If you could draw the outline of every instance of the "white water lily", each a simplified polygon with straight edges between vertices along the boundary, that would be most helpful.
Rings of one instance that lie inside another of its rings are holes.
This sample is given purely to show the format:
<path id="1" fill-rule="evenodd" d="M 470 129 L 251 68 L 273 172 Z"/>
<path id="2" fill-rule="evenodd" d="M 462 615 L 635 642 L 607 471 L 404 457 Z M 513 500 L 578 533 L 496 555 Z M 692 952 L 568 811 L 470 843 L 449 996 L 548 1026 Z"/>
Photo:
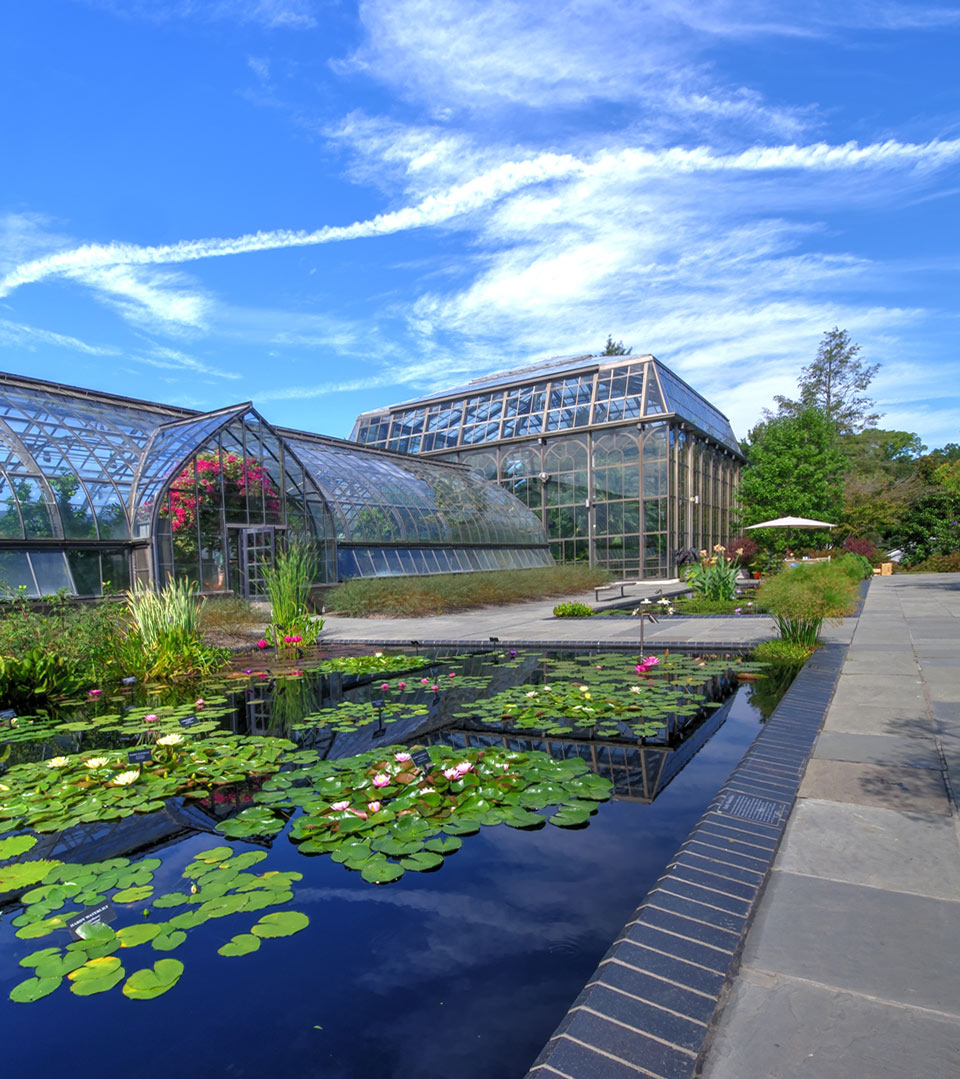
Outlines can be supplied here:
<path id="1" fill-rule="evenodd" d="M 103 767 L 108 763 L 108 759 L 104 757 L 93 757 L 85 760 L 84 764 L 87 768 L 94 769 Z"/>
<path id="2" fill-rule="evenodd" d="M 136 781 L 140 774 L 139 770 L 130 770 L 118 774 L 110 781 L 112 785 L 124 786 L 129 785 Z"/>
<path id="3" fill-rule="evenodd" d="M 170 746 L 177 745 L 183 742 L 183 735 L 178 733 L 172 733 L 161 737 L 157 740 L 158 744 L 164 746 Z"/>
<path id="4" fill-rule="evenodd" d="M 69 764 L 69 758 L 62 756 L 56 756 L 47 761 L 47 768 L 63 768 Z"/>

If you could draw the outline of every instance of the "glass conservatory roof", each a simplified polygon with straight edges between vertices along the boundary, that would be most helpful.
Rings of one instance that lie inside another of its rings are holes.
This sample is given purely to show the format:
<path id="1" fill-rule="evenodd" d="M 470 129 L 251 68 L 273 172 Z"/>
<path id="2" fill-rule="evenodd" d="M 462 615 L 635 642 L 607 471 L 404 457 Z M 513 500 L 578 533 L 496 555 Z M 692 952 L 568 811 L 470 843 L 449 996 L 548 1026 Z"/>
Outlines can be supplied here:
<path id="1" fill-rule="evenodd" d="M 493 441 L 543 435 L 553 432 L 648 418 L 677 416 L 739 455 L 739 446 L 727 417 L 651 355 L 610 357 L 583 356 L 561 359 L 480 378 L 464 386 L 431 394 L 420 399 L 361 414 L 351 436 L 359 444 L 412 454 L 446 451 Z"/>
<path id="2" fill-rule="evenodd" d="M 276 431 L 312 476 L 323 494 L 334 517 L 337 537 L 340 542 L 453 543 L 497 545 L 546 543 L 540 520 L 504 489 L 475 475 L 464 467 L 433 461 L 429 462 L 366 450 L 352 443 L 285 429 Z"/>
<path id="3" fill-rule="evenodd" d="M 310 433 L 270 428 L 248 402 L 204 414 L 0 373 L 0 539 L 123 540 L 149 534 L 149 511 L 165 485 L 202 446 L 237 419 L 272 430 L 328 502 L 340 541 L 362 543 L 545 545 L 541 521 L 503 489 L 472 474 L 466 467 L 435 461 L 416 461 Z"/>

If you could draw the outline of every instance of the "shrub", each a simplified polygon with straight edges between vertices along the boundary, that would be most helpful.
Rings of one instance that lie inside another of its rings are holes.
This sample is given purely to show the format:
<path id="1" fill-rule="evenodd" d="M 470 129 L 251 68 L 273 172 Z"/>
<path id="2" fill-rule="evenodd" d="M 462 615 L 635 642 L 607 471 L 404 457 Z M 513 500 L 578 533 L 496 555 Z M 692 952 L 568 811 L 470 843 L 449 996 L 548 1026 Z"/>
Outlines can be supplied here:
<path id="1" fill-rule="evenodd" d="M 590 606 L 586 604 L 578 602 L 564 602 L 556 605 L 553 609 L 553 615 L 556 617 L 588 617 L 594 615 L 594 609 Z"/>
<path id="2" fill-rule="evenodd" d="M 860 555 L 872 564 L 877 563 L 877 551 L 873 544 L 866 540 L 851 537 L 844 541 L 843 548 L 844 552 Z"/>
<path id="3" fill-rule="evenodd" d="M 817 645 L 824 620 L 838 621 L 853 612 L 855 599 L 855 584 L 838 564 L 825 562 L 802 564 L 766 580 L 758 590 L 758 600 L 776 619 L 781 638 L 794 643 L 812 646 Z"/>
<path id="4" fill-rule="evenodd" d="M 202 637 L 200 613 L 204 602 L 198 595 L 196 583 L 185 580 L 173 579 L 157 592 L 142 586 L 126 592 L 128 613 L 133 624 L 130 633 L 117 645 L 117 658 L 124 674 L 131 674 L 142 680 L 166 680 L 208 674 L 222 666 L 228 655 L 227 651 L 204 644 Z"/>
<path id="5" fill-rule="evenodd" d="M 871 578 L 873 574 L 873 567 L 870 561 L 864 556 L 858 553 L 849 552 L 835 562 L 849 577 L 856 584 L 862 580 Z"/>
<path id="6" fill-rule="evenodd" d="M 913 573 L 928 572 L 960 572 L 960 550 L 952 553 L 933 555 L 910 567 L 909 572 Z"/>
<path id="7" fill-rule="evenodd" d="M 742 535 L 728 541 L 726 545 L 726 551 L 730 553 L 730 557 L 734 564 L 748 568 L 759 551 L 759 545 L 752 536 Z"/>
<path id="8" fill-rule="evenodd" d="M 271 605 L 271 623 L 268 629 L 268 637 L 279 647 L 289 638 L 297 638 L 295 644 L 306 646 L 314 644 L 323 628 L 324 620 L 311 614 L 308 607 L 311 586 L 317 575 L 317 557 L 313 546 L 296 542 L 277 554 L 274 566 L 264 566 L 263 577 Z"/>

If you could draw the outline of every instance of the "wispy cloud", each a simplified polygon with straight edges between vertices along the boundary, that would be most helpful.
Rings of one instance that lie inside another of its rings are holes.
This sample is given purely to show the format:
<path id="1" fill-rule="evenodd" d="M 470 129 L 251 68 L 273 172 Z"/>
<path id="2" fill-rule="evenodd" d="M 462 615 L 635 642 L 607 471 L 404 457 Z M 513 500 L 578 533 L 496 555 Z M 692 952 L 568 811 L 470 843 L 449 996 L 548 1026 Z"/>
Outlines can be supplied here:
<path id="1" fill-rule="evenodd" d="M 145 353 L 135 353 L 129 357 L 136 362 L 160 369 L 197 374 L 218 378 L 237 380 L 244 378 L 242 374 L 234 370 L 225 370 L 197 359 L 178 350 L 159 346 L 155 346 Z"/>
<path id="2" fill-rule="evenodd" d="M 210 22 L 226 20 L 260 25 L 270 29 L 313 29 L 317 24 L 316 13 L 317 3 L 312 0 L 85 0 L 89 5 L 127 19 L 141 19 L 159 23 L 181 20 Z"/>
<path id="3" fill-rule="evenodd" d="M 0 344 L 32 350 L 42 345 L 62 348 L 92 356 L 118 356 L 123 353 L 120 349 L 110 346 L 90 344 L 73 336 L 57 333 L 40 328 L 0 318 Z"/>
<path id="4" fill-rule="evenodd" d="M 229 238 L 208 238 L 163 245 L 89 244 L 17 265 L 0 280 L 0 297 L 21 286 L 55 276 L 69 276 L 98 288 L 133 298 L 145 308 L 163 314 L 149 286 L 129 275 L 129 267 L 185 263 L 199 260 L 287 248 L 314 246 L 440 225 L 488 207 L 508 195 L 529 187 L 563 180 L 610 178 L 621 184 L 625 178 L 728 172 L 760 173 L 797 170 L 816 172 L 869 168 L 935 168 L 960 159 L 960 139 L 905 143 L 893 139 L 863 146 L 851 141 L 842 145 L 817 144 L 756 147 L 734 154 L 717 154 L 708 147 L 674 148 L 658 151 L 637 147 L 601 152 L 586 160 L 567 154 L 544 153 L 530 159 L 506 162 L 461 184 L 428 196 L 412 205 L 344 226 L 327 225 L 312 231 L 273 230 Z M 195 298 L 176 297 L 173 315 L 180 321 L 199 322 L 202 306 Z"/>

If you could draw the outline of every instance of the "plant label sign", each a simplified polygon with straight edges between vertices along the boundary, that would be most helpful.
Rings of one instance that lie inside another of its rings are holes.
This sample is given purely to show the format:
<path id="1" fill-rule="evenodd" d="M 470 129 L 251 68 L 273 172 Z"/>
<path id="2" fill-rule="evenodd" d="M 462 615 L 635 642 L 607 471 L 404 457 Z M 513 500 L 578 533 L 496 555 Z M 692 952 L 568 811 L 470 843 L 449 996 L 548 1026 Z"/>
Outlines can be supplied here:
<path id="1" fill-rule="evenodd" d="M 186 728 L 191 726 L 198 722 L 199 717 L 194 714 L 183 717 L 179 720 L 179 723 L 182 728 Z"/>
<path id="2" fill-rule="evenodd" d="M 152 759 L 152 750 L 149 746 L 142 748 L 136 749 L 128 752 L 128 762 L 131 764 L 143 763 Z"/>
<path id="3" fill-rule="evenodd" d="M 121 679 L 121 684 L 126 685 L 132 685 L 137 682 L 137 678 L 134 676 L 129 676 Z"/>
<path id="4" fill-rule="evenodd" d="M 430 772 L 432 768 L 432 762 L 429 753 L 424 749 L 414 752 L 411 757 L 412 763 L 422 770 L 426 773 Z"/>
<path id="5" fill-rule="evenodd" d="M 105 901 L 95 906 L 86 908 L 67 921 L 66 926 L 75 939 L 83 939 L 88 935 L 89 929 L 94 926 L 114 921 L 117 915 L 114 905 L 109 901 Z"/>

